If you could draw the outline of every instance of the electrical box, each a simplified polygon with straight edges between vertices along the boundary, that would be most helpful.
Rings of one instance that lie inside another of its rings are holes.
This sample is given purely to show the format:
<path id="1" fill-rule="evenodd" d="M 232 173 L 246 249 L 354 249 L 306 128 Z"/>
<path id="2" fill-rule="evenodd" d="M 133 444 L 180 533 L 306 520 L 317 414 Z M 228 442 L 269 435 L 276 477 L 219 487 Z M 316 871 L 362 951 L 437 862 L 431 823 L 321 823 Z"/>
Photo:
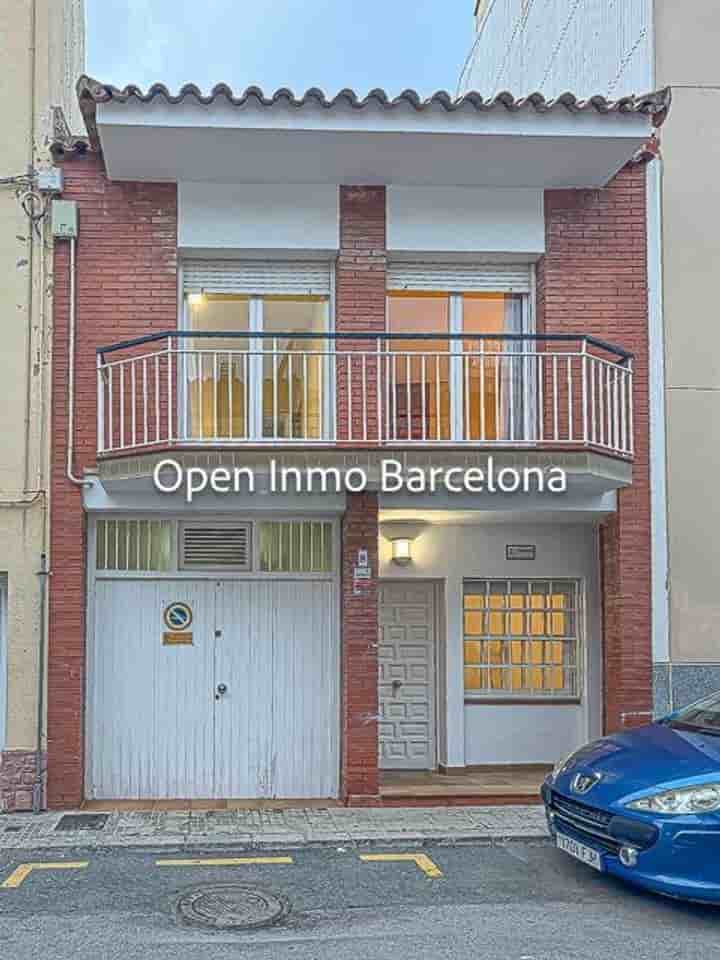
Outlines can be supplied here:
<path id="1" fill-rule="evenodd" d="M 51 224 L 52 222 L 52 233 L 54 237 L 63 238 L 73 238 L 77 237 L 78 229 L 78 224 L 77 205 L 76 201 L 56 200 L 52 200 Z"/>
<path id="2" fill-rule="evenodd" d="M 37 188 L 40 192 L 49 193 L 62 193 L 63 187 L 63 172 L 61 167 L 48 167 L 42 169 L 37 172 Z"/>

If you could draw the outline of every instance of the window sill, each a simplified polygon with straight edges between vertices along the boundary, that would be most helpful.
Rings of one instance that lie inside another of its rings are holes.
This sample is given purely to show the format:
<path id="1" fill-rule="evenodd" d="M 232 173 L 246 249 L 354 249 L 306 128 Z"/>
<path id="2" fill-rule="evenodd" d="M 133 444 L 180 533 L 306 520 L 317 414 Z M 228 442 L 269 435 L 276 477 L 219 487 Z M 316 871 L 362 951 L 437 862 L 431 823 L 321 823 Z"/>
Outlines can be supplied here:
<path id="1" fill-rule="evenodd" d="M 466 695 L 464 699 L 465 705 L 497 705 L 510 706 L 514 705 L 531 706 L 564 705 L 581 705 L 582 701 L 580 697 L 470 697 Z"/>

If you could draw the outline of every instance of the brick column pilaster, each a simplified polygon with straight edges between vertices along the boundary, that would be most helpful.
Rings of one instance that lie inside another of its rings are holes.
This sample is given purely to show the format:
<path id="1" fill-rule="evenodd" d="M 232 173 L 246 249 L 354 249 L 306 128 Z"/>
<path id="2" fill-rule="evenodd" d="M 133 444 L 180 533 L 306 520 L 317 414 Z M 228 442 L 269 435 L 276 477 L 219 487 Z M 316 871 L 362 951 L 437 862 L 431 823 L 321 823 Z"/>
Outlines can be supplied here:
<path id="1" fill-rule="evenodd" d="M 378 499 L 375 493 L 348 495 L 343 527 L 342 586 L 342 688 L 343 704 L 342 793 L 353 804 L 378 795 L 378 662 L 377 651 L 378 629 L 377 591 L 378 547 Z M 336 276 L 336 328 L 338 332 L 384 332 L 386 292 L 386 194 L 385 187 L 340 186 L 340 248 Z M 362 409 L 357 402 L 353 403 L 353 430 L 349 430 L 348 388 L 345 363 L 338 367 L 337 385 L 338 435 L 340 439 L 361 435 L 362 425 L 355 422 Z M 355 581 L 353 575 L 360 550 L 367 550 L 372 576 L 371 581 Z M 374 388 L 368 391 L 368 437 L 371 441 L 377 437 L 377 417 Z M 372 352 L 376 344 L 365 341 L 344 341 L 339 350 Z M 367 368 L 370 382 L 377 371 Z"/>
<path id="2" fill-rule="evenodd" d="M 378 499 L 376 493 L 348 494 L 342 530 L 342 716 L 343 735 L 342 756 L 342 793 L 344 798 L 355 803 L 378 795 L 378 612 L 377 599 L 378 539 Z M 354 579 L 354 571 L 360 550 L 366 550 L 372 575 L 370 581 Z"/>
<path id="3" fill-rule="evenodd" d="M 649 457 L 648 317 L 646 247 L 646 166 L 635 164 L 623 168 L 606 188 L 595 190 L 552 190 L 545 193 L 546 254 L 537 265 L 537 313 L 540 332 L 590 334 L 633 351 L 635 452 L 632 485 L 619 491 L 617 512 L 602 525 L 600 557 L 602 582 L 604 694 L 604 730 L 608 732 L 648 721 L 652 702 L 651 594 L 651 545 Z"/>

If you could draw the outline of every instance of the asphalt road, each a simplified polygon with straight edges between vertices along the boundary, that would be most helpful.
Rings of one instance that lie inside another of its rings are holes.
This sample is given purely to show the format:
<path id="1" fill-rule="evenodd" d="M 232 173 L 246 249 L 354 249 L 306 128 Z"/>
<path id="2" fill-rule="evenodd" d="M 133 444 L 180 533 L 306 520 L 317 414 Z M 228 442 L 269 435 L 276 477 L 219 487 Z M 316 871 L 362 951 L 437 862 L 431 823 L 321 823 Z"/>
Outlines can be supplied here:
<path id="1" fill-rule="evenodd" d="M 292 863 L 224 865 L 158 865 L 157 860 L 252 857 L 253 852 L 135 851 L 120 850 L 12 851 L 0 855 L 0 884 L 14 875 L 18 886 L 0 889 L 0 958 L 87 959 L 99 960 L 245 958 L 252 960 L 379 960 L 499 958 L 503 960 L 603 960 L 712 957 L 720 947 L 720 910 L 675 902 L 640 893 L 571 860 L 544 842 L 500 845 L 432 845 L 422 848 L 376 847 L 262 851 L 262 857 L 292 857 Z M 195 886 L 232 882 L 255 884 L 288 900 L 291 910 L 281 924 L 251 932 L 206 931 L 180 923 L 175 907 L 179 896 Z M 442 876 L 430 877 L 413 860 L 362 862 L 360 854 L 424 853 Z M 69 863 L 88 863 L 73 869 L 35 868 L 23 878 L 15 870 L 22 863 Z"/>

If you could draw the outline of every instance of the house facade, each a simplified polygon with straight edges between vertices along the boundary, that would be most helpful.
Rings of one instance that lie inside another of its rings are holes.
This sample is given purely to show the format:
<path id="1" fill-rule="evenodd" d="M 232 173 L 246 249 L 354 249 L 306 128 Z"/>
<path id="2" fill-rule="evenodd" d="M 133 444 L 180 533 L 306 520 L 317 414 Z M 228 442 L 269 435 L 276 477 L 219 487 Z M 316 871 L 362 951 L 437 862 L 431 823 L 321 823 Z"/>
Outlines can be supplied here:
<path id="1" fill-rule="evenodd" d="M 720 688 L 720 659 L 717 640 L 720 612 L 715 571 L 720 516 L 714 502 L 696 493 L 699 478 L 715 476 L 718 468 L 718 446 L 705 429 L 718 418 L 718 379 L 715 361 L 716 326 L 705 306 L 714 298 L 715 233 L 720 204 L 715 184 L 720 142 L 712 111 L 718 92 L 718 71 L 713 40 L 720 28 L 720 12 L 710 0 L 699 0 L 689 9 L 666 0 L 632 0 L 612 5 L 590 0 L 571 5 L 559 1 L 541 5 L 512 0 L 491 3 L 480 0 L 476 7 L 477 36 L 460 81 L 460 89 L 538 91 L 551 98 L 570 88 L 582 97 L 597 91 L 612 98 L 670 85 L 673 95 L 672 121 L 662 130 L 659 162 L 648 165 L 648 248 L 650 307 L 649 325 L 652 377 L 651 434 L 653 597 L 653 642 L 656 712 L 664 715 Z"/>
<path id="2" fill-rule="evenodd" d="M 50 633 L 48 663 L 48 800 L 52 808 L 119 799 L 327 799 L 354 804 L 413 802 L 415 775 L 544 766 L 596 734 L 645 721 L 652 708 L 649 571 L 648 380 L 645 144 L 668 110 L 666 92 L 619 101 L 531 100 L 369 95 L 246 91 L 113 88 L 83 77 L 77 89 L 89 136 L 65 152 L 55 265 Z"/>

